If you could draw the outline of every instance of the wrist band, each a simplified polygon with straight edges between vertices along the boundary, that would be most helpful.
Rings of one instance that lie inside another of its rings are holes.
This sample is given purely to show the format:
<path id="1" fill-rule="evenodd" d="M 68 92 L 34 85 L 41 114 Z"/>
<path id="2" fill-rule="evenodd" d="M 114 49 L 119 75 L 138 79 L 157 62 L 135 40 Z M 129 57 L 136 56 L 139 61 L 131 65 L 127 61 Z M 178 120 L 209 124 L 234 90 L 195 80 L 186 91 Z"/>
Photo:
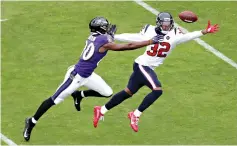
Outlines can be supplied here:
<path id="1" fill-rule="evenodd" d="M 150 46 L 152 44 L 152 40 L 149 40 Z"/>

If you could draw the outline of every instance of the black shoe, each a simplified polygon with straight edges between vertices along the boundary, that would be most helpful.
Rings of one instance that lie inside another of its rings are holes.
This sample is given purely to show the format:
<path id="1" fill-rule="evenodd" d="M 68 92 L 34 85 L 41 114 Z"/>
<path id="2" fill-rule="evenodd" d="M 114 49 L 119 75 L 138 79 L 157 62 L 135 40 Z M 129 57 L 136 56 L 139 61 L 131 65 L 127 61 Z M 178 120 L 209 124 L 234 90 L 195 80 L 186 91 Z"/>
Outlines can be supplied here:
<path id="1" fill-rule="evenodd" d="M 35 125 L 36 124 L 32 123 L 31 118 L 26 118 L 25 123 L 25 127 L 23 132 L 23 136 L 26 141 L 29 141 L 30 140 L 31 132 L 33 128 Z"/>
<path id="2" fill-rule="evenodd" d="M 80 95 L 82 94 L 72 94 L 72 96 L 74 100 L 74 105 L 77 110 L 77 111 L 81 111 L 81 107 L 80 106 L 81 100 L 84 98 Z"/>

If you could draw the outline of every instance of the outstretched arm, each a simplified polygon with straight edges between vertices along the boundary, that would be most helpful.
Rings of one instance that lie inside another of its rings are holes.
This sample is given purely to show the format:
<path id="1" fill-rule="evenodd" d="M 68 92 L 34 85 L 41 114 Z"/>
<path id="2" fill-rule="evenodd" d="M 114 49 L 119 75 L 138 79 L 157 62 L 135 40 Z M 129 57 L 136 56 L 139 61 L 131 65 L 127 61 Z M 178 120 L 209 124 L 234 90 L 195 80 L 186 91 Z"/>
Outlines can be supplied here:
<path id="1" fill-rule="evenodd" d="M 160 40 L 163 40 L 163 35 L 158 35 L 149 40 L 137 42 L 132 42 L 125 44 L 116 44 L 112 42 L 110 43 L 106 43 L 108 44 L 102 45 L 104 46 L 100 48 L 100 52 L 103 52 L 107 50 L 118 51 L 132 50 L 147 46 L 153 44 L 159 43 Z"/>
<path id="2" fill-rule="evenodd" d="M 150 39 L 146 37 L 145 36 L 140 34 L 141 33 L 123 33 L 121 34 L 115 34 L 114 37 L 115 40 L 129 42 L 136 42 L 148 40 Z"/>
<path id="3" fill-rule="evenodd" d="M 186 42 L 197 38 L 201 36 L 209 33 L 213 33 L 217 32 L 219 27 L 218 24 L 213 25 L 213 27 L 210 23 L 210 19 L 208 22 L 208 27 L 207 25 L 206 29 L 200 31 L 196 31 L 184 34 L 177 38 L 176 43 L 178 44 Z"/>
<path id="4" fill-rule="evenodd" d="M 201 36 L 205 34 L 202 33 L 202 31 L 193 31 L 195 32 L 190 32 L 179 36 L 178 38 L 177 36 L 176 43 L 178 44 L 186 42 L 192 40 Z"/>
<path id="5" fill-rule="evenodd" d="M 121 51 L 132 50 L 147 46 L 148 45 L 149 45 L 153 44 L 151 40 L 146 40 L 148 41 L 136 42 L 132 42 L 125 44 L 121 44 L 109 43 L 104 45 L 103 48 L 107 50 L 117 51 Z"/>
<path id="6" fill-rule="evenodd" d="M 114 39 L 119 41 L 130 42 L 136 42 L 143 41 L 151 39 L 151 37 L 147 37 L 145 34 L 150 25 L 148 24 L 146 24 L 139 33 L 126 33 L 118 34 L 114 35 Z"/>

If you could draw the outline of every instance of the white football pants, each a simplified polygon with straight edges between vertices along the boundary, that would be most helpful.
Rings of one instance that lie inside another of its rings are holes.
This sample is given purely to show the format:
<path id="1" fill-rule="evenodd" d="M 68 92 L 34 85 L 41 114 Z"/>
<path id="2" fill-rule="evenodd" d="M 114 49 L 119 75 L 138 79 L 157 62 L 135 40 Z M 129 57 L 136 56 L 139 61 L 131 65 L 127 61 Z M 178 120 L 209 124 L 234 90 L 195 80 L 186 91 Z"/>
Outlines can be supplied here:
<path id="1" fill-rule="evenodd" d="M 66 97 L 70 96 L 73 92 L 77 90 L 79 87 L 84 86 L 99 93 L 104 96 L 110 96 L 114 93 L 113 92 L 111 88 L 100 76 L 93 72 L 92 75 L 87 78 L 84 78 L 82 77 L 74 71 L 74 65 L 72 66 L 70 66 L 67 71 L 63 82 L 58 88 L 54 94 L 51 98 L 52 98 L 55 104 L 57 104 L 63 101 Z"/>

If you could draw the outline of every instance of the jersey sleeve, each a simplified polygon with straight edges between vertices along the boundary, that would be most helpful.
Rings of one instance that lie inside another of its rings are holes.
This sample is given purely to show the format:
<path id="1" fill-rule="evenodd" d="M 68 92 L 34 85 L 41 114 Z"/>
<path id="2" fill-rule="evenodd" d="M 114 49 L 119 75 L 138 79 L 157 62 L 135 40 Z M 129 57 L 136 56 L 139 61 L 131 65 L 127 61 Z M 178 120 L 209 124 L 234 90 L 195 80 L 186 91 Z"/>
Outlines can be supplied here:
<path id="1" fill-rule="evenodd" d="M 114 39 L 119 41 L 130 42 L 136 42 L 149 40 L 150 39 L 144 36 L 139 33 L 124 33 L 122 34 L 118 34 L 114 36 Z"/>
<path id="2" fill-rule="evenodd" d="M 148 24 L 147 24 L 141 29 L 140 34 L 143 35 L 144 35 L 148 29 L 150 25 Z"/>
<path id="3" fill-rule="evenodd" d="M 115 35 L 114 38 L 115 40 L 127 42 L 136 42 L 149 40 L 151 38 L 148 38 L 145 34 L 145 33 L 150 25 L 148 24 L 146 24 L 141 30 L 139 33 L 124 33 Z"/>
<path id="4" fill-rule="evenodd" d="M 203 35 L 201 31 L 196 31 L 187 33 L 183 33 L 180 29 L 176 29 L 179 30 L 177 32 L 177 36 L 176 41 L 175 39 L 176 44 L 184 43 L 197 38 L 201 37 Z"/>
<path id="5" fill-rule="evenodd" d="M 113 41 L 114 40 L 110 39 L 109 35 L 100 35 L 97 39 L 97 43 L 99 47 L 99 48 L 104 45 L 108 43 Z"/>

